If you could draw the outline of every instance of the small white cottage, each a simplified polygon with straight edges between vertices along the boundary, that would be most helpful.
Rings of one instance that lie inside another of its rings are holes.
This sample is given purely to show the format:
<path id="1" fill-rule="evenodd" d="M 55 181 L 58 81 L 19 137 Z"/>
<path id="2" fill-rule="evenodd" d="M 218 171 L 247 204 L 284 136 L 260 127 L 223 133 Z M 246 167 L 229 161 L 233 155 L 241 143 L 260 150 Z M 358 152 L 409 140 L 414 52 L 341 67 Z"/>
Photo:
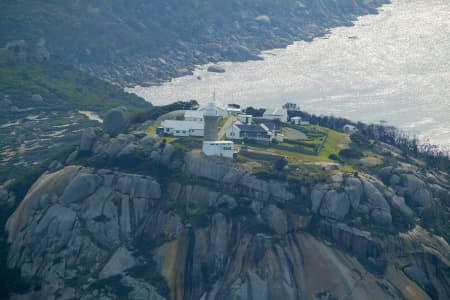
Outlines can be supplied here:
<path id="1" fill-rule="evenodd" d="M 193 136 L 200 137 L 204 136 L 204 122 L 191 121 L 177 120 L 164 120 L 161 125 L 163 129 L 164 134 L 176 136 L 181 137 Z"/>
<path id="2" fill-rule="evenodd" d="M 282 122 L 287 122 L 288 120 L 288 113 L 286 109 L 282 108 L 277 108 L 273 110 L 266 110 L 263 115 L 263 118 L 269 120 L 278 120 Z"/>

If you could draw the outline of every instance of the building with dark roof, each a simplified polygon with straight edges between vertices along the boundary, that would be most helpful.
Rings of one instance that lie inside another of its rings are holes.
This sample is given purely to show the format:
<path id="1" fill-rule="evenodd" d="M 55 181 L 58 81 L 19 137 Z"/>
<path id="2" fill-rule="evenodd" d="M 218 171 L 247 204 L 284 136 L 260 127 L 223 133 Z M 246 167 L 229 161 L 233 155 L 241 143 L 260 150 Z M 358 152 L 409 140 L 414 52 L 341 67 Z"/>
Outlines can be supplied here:
<path id="1" fill-rule="evenodd" d="M 243 124 L 239 122 L 233 124 L 226 129 L 226 135 L 227 139 L 236 140 L 241 140 L 246 139 L 264 142 L 271 142 L 273 134 L 264 124 L 253 124 L 255 125 Z"/>

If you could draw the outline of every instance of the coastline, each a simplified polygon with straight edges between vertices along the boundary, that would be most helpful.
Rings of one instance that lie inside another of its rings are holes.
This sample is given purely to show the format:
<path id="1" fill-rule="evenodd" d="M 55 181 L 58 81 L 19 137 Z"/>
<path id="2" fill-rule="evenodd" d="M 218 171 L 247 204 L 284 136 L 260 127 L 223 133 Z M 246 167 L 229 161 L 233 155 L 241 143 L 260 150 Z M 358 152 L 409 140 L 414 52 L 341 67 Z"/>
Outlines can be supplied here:
<path id="1" fill-rule="evenodd" d="M 278 49 L 283 49 L 296 42 L 301 41 L 310 42 L 329 33 L 331 29 L 343 26 L 347 27 L 354 26 L 354 22 L 361 16 L 372 14 L 378 14 L 379 10 L 383 5 L 391 3 L 391 0 L 378 0 L 362 1 L 358 0 L 348 4 L 338 4 L 339 8 L 320 3 L 289 12 L 288 16 L 271 16 L 270 21 L 258 20 L 259 16 L 253 19 L 245 20 L 246 24 L 234 23 L 227 28 L 215 29 L 191 41 L 183 40 L 174 41 L 172 47 L 162 50 L 160 55 L 147 54 L 143 48 L 141 53 L 134 53 L 130 56 L 116 56 L 113 63 L 108 64 L 86 63 L 77 63 L 76 66 L 82 70 L 116 84 L 129 88 L 138 85 L 145 87 L 157 86 L 176 78 L 192 74 L 197 66 L 213 64 L 221 62 L 244 62 L 264 59 L 261 56 L 263 52 Z"/>

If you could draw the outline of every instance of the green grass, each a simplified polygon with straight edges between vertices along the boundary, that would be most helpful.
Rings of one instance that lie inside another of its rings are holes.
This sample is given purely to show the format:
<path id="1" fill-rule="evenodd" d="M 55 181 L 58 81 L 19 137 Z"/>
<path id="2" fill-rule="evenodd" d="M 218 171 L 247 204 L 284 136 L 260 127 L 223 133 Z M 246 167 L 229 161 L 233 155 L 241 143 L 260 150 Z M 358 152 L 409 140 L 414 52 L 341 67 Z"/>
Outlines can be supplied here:
<path id="1" fill-rule="evenodd" d="M 32 106 L 38 107 L 43 110 L 68 110 L 72 109 L 87 110 L 98 112 L 104 112 L 111 108 L 119 106 L 125 106 L 131 112 L 135 112 L 151 108 L 151 105 L 140 98 L 134 95 L 124 92 L 121 88 L 86 74 L 71 67 L 60 63 L 55 59 L 47 63 L 40 63 L 34 62 L 0 65 L 0 95 L 9 95 L 14 105 L 20 108 L 26 108 Z M 31 100 L 31 95 L 38 94 L 42 96 L 44 101 L 38 103 Z"/>
<path id="2" fill-rule="evenodd" d="M 146 133 L 149 135 L 155 135 L 158 127 L 161 125 L 161 121 L 153 121 L 149 127 L 147 128 Z"/>
<path id="3" fill-rule="evenodd" d="M 248 147 L 254 151 L 261 151 L 273 153 L 285 156 L 287 157 L 290 164 L 296 164 L 306 162 L 334 162 L 327 157 L 332 154 L 338 155 L 339 151 L 343 149 L 347 148 L 350 143 L 350 139 L 348 135 L 324 127 L 316 126 L 308 126 L 312 128 L 316 128 L 320 130 L 328 133 L 328 137 L 319 155 L 309 155 L 296 152 L 289 151 L 277 149 L 271 147 L 266 145 L 253 145 Z"/>

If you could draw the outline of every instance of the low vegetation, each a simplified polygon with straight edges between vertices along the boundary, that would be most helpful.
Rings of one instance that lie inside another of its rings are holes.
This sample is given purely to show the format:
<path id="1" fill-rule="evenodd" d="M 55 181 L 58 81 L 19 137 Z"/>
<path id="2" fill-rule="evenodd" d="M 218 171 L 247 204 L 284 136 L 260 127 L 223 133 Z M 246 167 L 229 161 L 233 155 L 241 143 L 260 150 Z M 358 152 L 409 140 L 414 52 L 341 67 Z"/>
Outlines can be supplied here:
<path id="1" fill-rule="evenodd" d="M 119 106 L 124 106 L 131 112 L 136 112 L 150 108 L 151 104 L 136 96 L 125 92 L 119 87 L 96 78 L 61 63 L 55 58 L 48 62 L 44 63 L 40 63 L 32 61 L 25 63 L 4 64 L 0 66 L 0 97 L 7 95 L 15 106 L 19 108 L 39 107 L 39 110 L 61 110 L 65 111 L 73 109 L 82 110 L 88 110 L 98 112 L 104 112 L 111 108 Z M 42 100 L 32 100 L 32 95 L 40 95 Z"/>

